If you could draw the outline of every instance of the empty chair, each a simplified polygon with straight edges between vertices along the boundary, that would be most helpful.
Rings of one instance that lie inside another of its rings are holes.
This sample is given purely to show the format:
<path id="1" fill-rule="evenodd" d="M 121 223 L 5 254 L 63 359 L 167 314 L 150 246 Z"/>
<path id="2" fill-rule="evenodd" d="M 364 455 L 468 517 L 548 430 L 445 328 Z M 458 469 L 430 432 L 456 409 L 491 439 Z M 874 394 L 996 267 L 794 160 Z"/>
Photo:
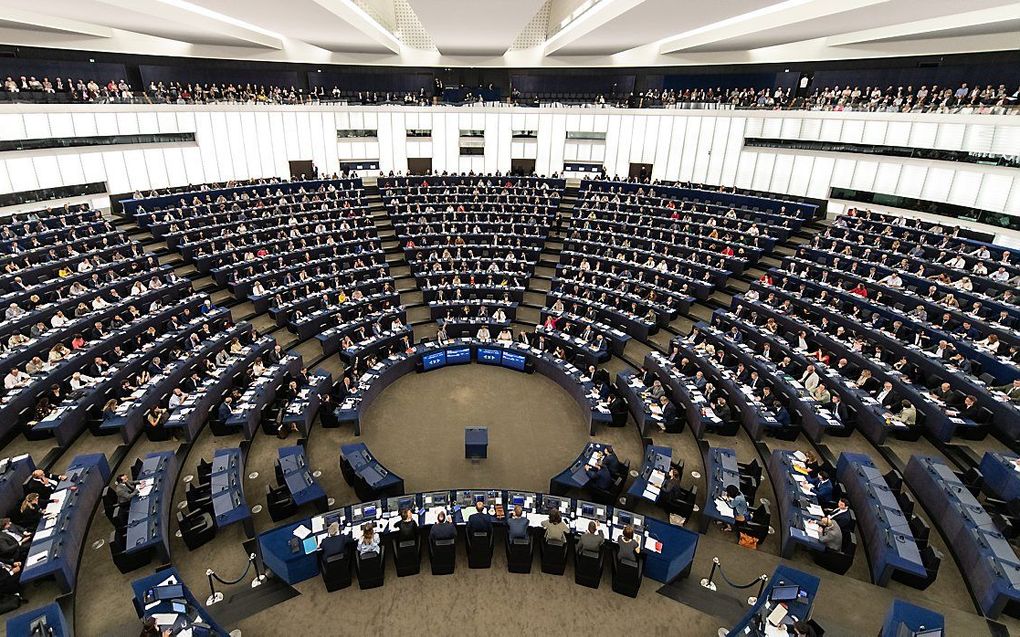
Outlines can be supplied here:
<path id="1" fill-rule="evenodd" d="M 130 468 L 132 479 L 137 480 L 140 473 L 143 467 L 143 462 L 141 458 L 137 458 Z"/>
<path id="2" fill-rule="evenodd" d="M 770 509 L 767 503 L 762 502 L 759 506 L 751 511 L 751 515 L 749 519 L 742 522 L 736 522 L 736 530 L 756 538 L 760 544 L 768 535 L 768 531 L 771 520 L 771 514 Z"/>
<path id="3" fill-rule="evenodd" d="M 429 555 L 431 567 L 431 571 L 433 575 L 445 575 L 454 573 L 456 565 L 456 553 L 455 548 L 456 540 L 452 538 L 436 540 L 430 538 L 429 543 Z"/>
<path id="4" fill-rule="evenodd" d="M 201 484 L 207 484 L 211 477 L 212 469 L 212 465 L 203 458 L 198 463 L 196 474 L 196 480 Z"/>
<path id="5" fill-rule="evenodd" d="M 632 560 L 616 556 L 611 560 L 612 564 L 612 590 L 617 593 L 625 595 L 633 598 L 637 596 L 640 588 L 643 572 L 643 559 L 639 555 L 637 560 Z"/>
<path id="6" fill-rule="evenodd" d="M 896 494 L 896 498 L 902 511 L 906 515 L 913 514 L 915 502 L 908 493 L 901 491 Z"/>
<path id="7" fill-rule="evenodd" d="M 542 572 L 547 574 L 562 575 L 564 574 L 569 546 L 566 542 L 553 541 L 543 537 L 540 543 L 541 563 Z"/>
<path id="8" fill-rule="evenodd" d="M 892 579 L 904 584 L 920 590 L 926 589 L 935 580 L 943 556 L 930 545 L 928 545 L 921 549 L 921 558 L 926 571 L 926 576 L 922 577 L 897 570 L 893 571 Z"/>
<path id="9" fill-rule="evenodd" d="M 118 499 L 117 495 L 111 487 L 108 486 L 103 489 L 101 497 L 105 515 L 112 523 L 117 515 L 118 503 Z"/>
<path id="10" fill-rule="evenodd" d="M 506 547 L 507 567 L 509 572 L 520 573 L 530 573 L 532 568 L 533 558 L 533 538 L 529 535 L 525 538 L 510 538 L 508 534 L 506 541 Z"/>
<path id="11" fill-rule="evenodd" d="M 601 550 L 579 550 L 575 552 L 575 583 L 592 588 L 599 588 L 603 570 L 603 556 Z"/>
<path id="12" fill-rule="evenodd" d="M 494 545 L 494 536 L 492 531 L 466 531 L 466 544 L 469 563 L 469 568 L 490 568 Z"/>
<path id="13" fill-rule="evenodd" d="M 266 488 L 267 508 L 271 518 L 275 522 L 291 516 L 297 511 L 297 507 L 289 491 L 286 486 L 279 486 L 274 488 L 267 484 Z"/>
<path id="14" fill-rule="evenodd" d="M 368 589 L 383 586 L 385 573 L 384 552 L 384 546 L 380 544 L 378 552 L 373 551 L 365 553 L 358 553 L 355 561 L 359 585 L 360 589 Z"/>
<path id="15" fill-rule="evenodd" d="M 194 510 L 202 509 L 212 511 L 212 497 L 210 487 L 196 487 L 190 483 L 186 486 L 185 494 L 189 509 Z"/>
<path id="16" fill-rule="evenodd" d="M 753 459 L 750 463 L 743 464 L 738 462 L 738 470 L 741 476 L 747 476 L 760 483 L 762 475 L 762 469 L 757 459 Z"/>
<path id="17" fill-rule="evenodd" d="M 901 491 L 903 483 L 903 478 L 901 473 L 896 469 L 894 468 L 884 475 L 886 483 L 893 492 L 897 492 Z"/>
<path id="18" fill-rule="evenodd" d="M 980 494 L 984 481 L 983 475 L 979 469 L 975 467 L 971 467 L 964 471 L 956 474 L 967 489 L 976 497 Z"/>
<path id="19" fill-rule="evenodd" d="M 660 501 L 660 504 L 668 513 L 677 515 L 685 519 L 689 518 L 693 511 L 697 495 L 697 485 L 692 485 L 690 489 L 681 489 L 677 491 L 672 495 Z"/>
<path id="20" fill-rule="evenodd" d="M 217 530 L 213 516 L 205 510 L 200 509 L 185 513 L 181 511 L 177 511 L 177 519 L 182 539 L 189 550 L 194 550 L 215 537 Z"/>
<path id="21" fill-rule="evenodd" d="M 928 543 L 930 535 L 930 527 L 919 517 L 915 515 L 910 517 L 909 522 L 909 526 L 913 536 L 918 544 L 919 548 L 924 548 Z"/>
<path id="22" fill-rule="evenodd" d="M 393 543 L 394 555 L 394 560 L 398 577 L 413 575 L 420 573 L 420 547 L 417 539 L 412 539 L 404 540 L 394 539 Z"/>

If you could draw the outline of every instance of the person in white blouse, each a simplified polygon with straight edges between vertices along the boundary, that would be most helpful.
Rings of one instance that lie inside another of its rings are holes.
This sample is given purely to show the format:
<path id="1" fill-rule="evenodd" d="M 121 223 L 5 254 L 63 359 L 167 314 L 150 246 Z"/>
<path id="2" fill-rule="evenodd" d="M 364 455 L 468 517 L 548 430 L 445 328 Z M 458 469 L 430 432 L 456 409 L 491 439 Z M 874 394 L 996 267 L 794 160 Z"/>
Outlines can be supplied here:
<path id="1" fill-rule="evenodd" d="M 50 320 L 51 327 L 57 328 L 62 327 L 68 322 L 62 311 L 58 310 L 54 316 Z"/>
<path id="2" fill-rule="evenodd" d="M 966 276 L 964 276 L 953 284 L 955 288 L 965 291 L 969 292 L 973 290 L 973 284 L 970 278 Z"/>
<path id="3" fill-rule="evenodd" d="M 996 271 L 991 273 L 989 276 L 990 279 L 997 282 L 1006 282 L 1009 278 L 1009 274 L 1004 267 L 1000 266 Z"/>
<path id="4" fill-rule="evenodd" d="M 135 296 L 143 294 L 147 291 L 147 289 L 144 284 L 137 280 L 131 287 L 130 295 Z"/>
<path id="5" fill-rule="evenodd" d="M 489 330 L 487 326 L 483 325 L 478 331 L 476 336 L 478 340 L 483 341 L 487 341 L 491 340 L 491 336 Z"/>
<path id="6" fill-rule="evenodd" d="M 497 341 L 507 344 L 511 344 L 513 341 L 512 333 L 510 329 L 506 328 L 499 332 L 497 337 Z"/>
<path id="7" fill-rule="evenodd" d="M 89 376 L 82 374 L 79 372 L 75 372 L 72 376 L 69 382 L 72 391 L 77 391 L 92 385 L 95 381 L 95 379 Z"/>
<path id="8" fill-rule="evenodd" d="M 110 304 L 104 299 L 102 295 L 97 295 L 93 300 L 92 305 L 93 309 L 98 310 L 107 308 Z"/>

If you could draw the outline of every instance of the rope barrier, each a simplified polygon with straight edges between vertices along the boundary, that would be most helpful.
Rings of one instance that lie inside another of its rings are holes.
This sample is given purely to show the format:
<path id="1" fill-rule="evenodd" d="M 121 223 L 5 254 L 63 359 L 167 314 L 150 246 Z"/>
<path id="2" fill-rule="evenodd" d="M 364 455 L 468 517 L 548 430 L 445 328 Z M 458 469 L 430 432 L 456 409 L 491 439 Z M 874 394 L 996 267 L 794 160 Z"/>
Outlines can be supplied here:
<path id="1" fill-rule="evenodd" d="M 206 606 L 210 606 L 218 602 L 223 600 L 223 594 L 216 591 L 214 579 L 224 585 L 228 586 L 233 585 L 238 583 L 247 577 L 254 565 L 256 575 L 252 582 L 252 588 L 256 587 L 265 581 L 266 575 L 260 572 L 255 553 L 251 553 L 244 571 L 238 578 L 231 580 L 225 580 L 220 577 L 211 569 L 207 569 L 206 574 L 208 578 L 211 593 L 206 602 Z"/>
<path id="2" fill-rule="evenodd" d="M 717 572 L 721 575 L 724 582 L 731 587 L 737 589 L 747 589 L 752 587 L 757 584 L 759 588 L 757 596 L 749 597 L 748 602 L 752 606 L 761 595 L 768 580 L 768 575 L 764 574 L 757 577 L 747 584 L 735 584 L 728 578 L 723 570 L 721 563 L 718 557 L 713 557 L 713 566 L 708 578 L 702 579 L 701 585 L 705 588 L 715 592 L 717 588 L 714 578 Z"/>

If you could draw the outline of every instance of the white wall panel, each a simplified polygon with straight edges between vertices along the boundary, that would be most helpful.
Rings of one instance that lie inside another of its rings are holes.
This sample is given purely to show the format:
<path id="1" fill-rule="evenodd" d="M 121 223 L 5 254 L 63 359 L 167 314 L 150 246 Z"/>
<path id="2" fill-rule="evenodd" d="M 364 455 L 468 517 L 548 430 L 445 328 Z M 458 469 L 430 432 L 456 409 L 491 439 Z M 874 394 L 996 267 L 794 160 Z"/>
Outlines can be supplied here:
<path id="1" fill-rule="evenodd" d="M 179 148 L 167 148 L 163 150 L 164 158 L 164 163 L 169 183 L 173 185 L 189 182 L 187 171 L 185 165 L 183 149 Z"/>
<path id="2" fill-rule="evenodd" d="M 75 136 L 73 119 L 70 113 L 52 113 L 48 115 L 50 136 L 57 137 L 71 137 Z"/>
<path id="3" fill-rule="evenodd" d="M 958 150 L 963 148 L 963 142 L 967 127 L 962 124 L 941 123 L 938 126 L 936 137 L 932 147 L 941 149 Z"/>
<path id="4" fill-rule="evenodd" d="M 843 122 L 840 141 L 851 143 L 858 143 L 862 142 L 863 138 L 865 123 L 863 120 L 849 119 Z"/>
<path id="5" fill-rule="evenodd" d="M 751 188 L 757 190 L 768 190 L 771 183 L 776 156 L 771 153 L 758 153 L 758 157 L 754 169 L 754 176 L 751 183 Z"/>
<path id="6" fill-rule="evenodd" d="M 835 166 L 835 159 L 827 156 L 820 156 L 815 158 L 812 168 L 811 178 L 807 196 L 815 198 L 828 198 L 832 176 Z"/>
<path id="7" fill-rule="evenodd" d="M 83 182 L 88 183 L 103 182 L 107 181 L 106 171 L 102 155 L 97 153 L 89 153 L 80 156 L 80 161 L 84 176 Z M 183 180 L 175 183 L 179 184 L 196 183 L 202 183 L 199 181 Z"/>
<path id="8" fill-rule="evenodd" d="M 129 190 L 138 190 L 145 189 L 151 182 L 148 173 L 143 151 L 139 150 L 131 150 L 122 153 L 126 168 L 129 182 Z"/>
<path id="9" fill-rule="evenodd" d="M 888 122 L 885 144 L 895 146 L 908 146 L 911 128 L 911 122 L 896 121 Z"/>
<path id="10" fill-rule="evenodd" d="M 856 162 L 853 175 L 851 181 L 851 188 L 860 190 L 871 191 L 874 189 L 876 174 L 879 166 L 877 162 L 861 160 Z"/>
<path id="11" fill-rule="evenodd" d="M 720 180 L 720 185 L 733 185 L 735 181 L 738 163 L 744 143 L 745 135 L 745 128 L 747 120 L 739 117 L 729 118 L 729 130 Z"/>
<path id="12" fill-rule="evenodd" d="M 1006 126 L 1000 125 L 996 127 L 995 134 L 991 147 L 991 152 L 995 153 L 1011 155 L 1016 155 L 1020 154 L 1020 126 Z"/>
<path id="13" fill-rule="evenodd" d="M 993 210 L 1008 210 L 1008 202 L 1011 188 L 1020 194 L 1020 180 L 1002 173 L 990 174 L 984 175 L 979 188 L 975 188 L 975 206 L 982 209 Z M 1020 213 L 1020 206 L 1016 206 L 1014 214 Z"/>
<path id="14" fill-rule="evenodd" d="M 97 135 L 97 126 L 95 113 L 82 113 L 76 112 L 71 114 L 75 136 L 93 136 Z"/>
<path id="15" fill-rule="evenodd" d="M 124 135 L 135 134 L 139 133 L 138 116 L 141 113 L 131 112 L 126 113 L 120 112 L 116 114 L 117 124 L 117 133 Z"/>
<path id="16" fill-rule="evenodd" d="M 840 158 L 835 160 L 835 164 L 832 173 L 830 184 L 834 187 L 849 188 L 851 185 L 857 162 L 851 159 Z"/>
<path id="17" fill-rule="evenodd" d="M 655 179 L 668 179 L 667 171 L 670 153 L 670 146 L 672 138 L 673 126 L 677 118 L 667 117 L 659 118 L 657 137 L 655 140 L 655 155 L 653 161 L 652 177 Z"/>
<path id="18" fill-rule="evenodd" d="M 45 113 L 40 113 L 36 114 L 23 114 L 25 134 L 28 139 L 40 138 L 47 138 L 51 136 L 49 125 L 49 119 Z"/>
<path id="19" fill-rule="evenodd" d="M 764 118 L 756 116 L 754 117 L 749 117 L 746 122 L 745 133 L 747 137 L 763 137 L 764 123 Z"/>
<path id="20" fill-rule="evenodd" d="M 735 176 L 735 186 L 741 188 L 750 188 L 752 183 L 755 171 L 755 165 L 760 154 L 756 152 L 747 152 L 740 155 Z"/>
<path id="21" fill-rule="evenodd" d="M 886 143 L 887 128 L 888 124 L 886 121 L 876 120 L 869 120 L 865 122 L 862 138 L 863 143 L 868 144 L 882 145 Z"/>
<path id="22" fill-rule="evenodd" d="M 24 158 L 11 158 L 5 162 L 12 189 L 14 191 L 34 190 L 39 188 L 39 177 L 37 174 L 31 158 L 26 157 Z"/>
<path id="23" fill-rule="evenodd" d="M 799 196 L 807 196 L 808 188 L 810 184 L 812 168 L 815 158 L 809 155 L 795 155 L 789 184 L 788 193 Z"/>
<path id="24" fill-rule="evenodd" d="M 146 134 L 152 134 L 160 132 L 159 123 L 155 113 L 147 112 L 139 112 L 137 115 L 137 128 L 139 133 Z M 168 133 L 172 131 L 164 131 Z"/>
<path id="25" fill-rule="evenodd" d="M 7 171 L 6 162 L 0 160 L 0 193 L 9 193 L 15 191 L 12 185 Z"/>
<path id="26" fill-rule="evenodd" d="M 72 155 L 68 154 L 56 156 L 61 181 L 60 185 L 87 183 L 82 165 L 82 157 L 87 155 Z"/>
<path id="27" fill-rule="evenodd" d="M 794 156 L 789 154 L 777 154 L 773 169 L 772 180 L 768 190 L 774 192 L 789 192 L 789 188 L 794 164 Z"/>
<path id="28" fill-rule="evenodd" d="M 974 171 L 958 171 L 954 176 L 952 182 L 946 201 L 955 205 L 970 206 L 974 206 L 977 198 L 978 193 L 982 185 L 982 174 Z"/>
<path id="29" fill-rule="evenodd" d="M 158 188 L 163 188 L 170 185 L 170 181 L 163 150 L 161 149 L 146 149 L 142 151 L 144 159 L 148 180 L 144 185 L 140 186 L 141 190 L 147 187 Z"/>
<path id="30" fill-rule="evenodd" d="M 897 187 L 896 194 L 910 197 L 919 198 L 923 188 L 927 171 L 926 167 L 920 165 L 906 164 L 901 170 L 900 178 Z"/>
<path id="31" fill-rule="evenodd" d="M 697 183 L 704 183 L 708 181 L 708 168 L 712 150 L 712 145 L 715 127 L 718 118 L 703 118 L 697 141 L 697 155 L 695 159 L 693 178 Z"/>
<path id="32" fill-rule="evenodd" d="M 783 124 L 783 118 L 771 117 L 764 120 L 761 135 L 761 137 L 770 138 L 777 138 L 782 136 Z"/>
<path id="33" fill-rule="evenodd" d="M 28 137 L 25 130 L 25 121 L 23 115 L 19 113 L 5 113 L 0 115 L 0 139 L 8 140 L 19 139 L 24 139 Z"/>
<path id="34" fill-rule="evenodd" d="M 883 193 L 895 193 L 900 176 L 901 165 L 893 162 L 879 162 L 877 172 L 874 179 L 874 192 Z"/>
<path id="35" fill-rule="evenodd" d="M 780 137 L 784 139 L 796 139 L 801 137 L 802 119 L 793 117 L 787 117 L 780 120 L 782 121 Z"/>
<path id="36" fill-rule="evenodd" d="M 698 152 L 698 143 L 703 117 L 688 117 L 685 132 L 679 177 L 680 181 L 692 181 Z"/>
<path id="37" fill-rule="evenodd" d="M 827 141 L 840 141 L 843 124 L 843 120 L 833 118 L 835 119 L 826 119 L 822 121 L 821 132 L 820 130 L 819 139 Z"/>
<path id="38" fill-rule="evenodd" d="M 120 133 L 118 126 L 117 117 L 115 113 L 107 112 L 100 112 L 95 114 L 96 130 L 96 135 L 116 135 Z"/>
<path id="39" fill-rule="evenodd" d="M 38 179 L 39 188 L 49 188 L 59 186 L 63 183 L 67 183 L 62 180 L 56 157 L 52 156 L 40 156 L 32 158 L 32 163 Z"/>
<path id="40" fill-rule="evenodd" d="M 945 201 L 951 189 L 955 170 L 933 166 L 928 168 L 925 178 L 925 182 L 921 194 L 921 198 L 934 201 Z"/>
<path id="41" fill-rule="evenodd" d="M 109 192 L 114 193 L 126 193 L 132 191 L 129 181 L 126 167 L 125 166 L 123 153 L 117 152 L 103 152 L 102 156 L 107 177 L 107 187 Z"/>
<path id="42" fill-rule="evenodd" d="M 800 131 L 798 136 L 800 139 L 811 140 L 816 140 L 820 137 L 823 120 L 813 118 L 802 120 Z"/>
<path id="43" fill-rule="evenodd" d="M 934 148 L 939 126 L 935 123 L 925 122 L 914 122 L 911 128 L 911 133 L 908 142 L 909 146 L 921 148 Z"/>

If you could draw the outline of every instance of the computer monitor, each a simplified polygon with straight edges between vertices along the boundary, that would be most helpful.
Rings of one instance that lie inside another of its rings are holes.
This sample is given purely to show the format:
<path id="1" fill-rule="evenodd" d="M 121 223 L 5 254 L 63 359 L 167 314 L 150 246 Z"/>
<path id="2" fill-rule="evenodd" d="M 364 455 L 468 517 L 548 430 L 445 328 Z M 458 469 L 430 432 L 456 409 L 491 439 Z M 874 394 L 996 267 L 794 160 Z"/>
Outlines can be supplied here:
<path id="1" fill-rule="evenodd" d="M 480 347 L 477 351 L 477 360 L 479 364 L 496 365 L 500 365 L 502 360 L 502 350 L 497 349 L 485 348 Z"/>
<path id="2" fill-rule="evenodd" d="M 160 586 L 155 589 L 154 594 L 155 599 L 160 600 L 177 599 L 184 598 L 183 586 L 178 584 L 179 585 L 170 585 Z"/>
<path id="3" fill-rule="evenodd" d="M 446 349 L 446 365 L 465 364 L 470 363 L 471 359 L 471 351 L 469 347 L 452 347 Z"/>
<path id="4" fill-rule="evenodd" d="M 512 492 L 510 495 L 510 504 L 513 506 L 524 506 L 527 498 L 527 495 L 523 493 Z"/>
<path id="5" fill-rule="evenodd" d="M 364 503 L 353 505 L 351 509 L 352 523 L 357 523 L 365 520 L 374 519 L 380 507 L 380 503 L 377 500 L 372 502 Z"/>
<path id="6" fill-rule="evenodd" d="M 426 506 L 439 507 L 447 506 L 449 503 L 449 496 L 448 492 L 432 492 L 423 494 L 423 501 Z"/>
<path id="7" fill-rule="evenodd" d="M 801 588 L 797 585 L 780 585 L 774 587 L 770 593 L 769 600 L 775 602 L 793 601 L 797 599 L 800 594 Z"/>
<path id="8" fill-rule="evenodd" d="M 502 354 L 502 366 L 510 368 L 520 371 L 525 371 L 526 363 L 526 358 L 522 355 L 512 352 L 504 351 Z"/>
<path id="9" fill-rule="evenodd" d="M 617 515 L 617 521 L 619 525 L 624 526 L 632 523 L 633 518 L 629 513 L 623 512 L 619 512 Z"/>
<path id="10" fill-rule="evenodd" d="M 423 370 L 427 371 L 445 366 L 447 361 L 447 354 L 446 350 L 439 350 L 441 351 L 427 353 L 422 356 L 421 360 Z"/>
<path id="11" fill-rule="evenodd" d="M 387 499 L 386 504 L 386 508 L 387 512 L 397 513 L 402 509 L 409 509 L 413 510 L 417 508 L 415 498 L 413 495 L 404 495 L 406 496 L 392 497 Z"/>
<path id="12" fill-rule="evenodd" d="M 570 500 L 562 497 L 544 494 L 542 497 L 542 510 L 548 512 L 549 510 L 556 509 L 565 514 L 570 512 Z"/>
<path id="13" fill-rule="evenodd" d="M 589 518 L 594 518 L 596 514 L 596 508 L 594 504 L 588 503 L 581 503 L 580 508 L 581 516 Z"/>
<path id="14" fill-rule="evenodd" d="M 314 552 L 318 549 L 318 537 L 314 535 L 310 535 L 303 539 L 303 550 L 305 554 L 310 554 Z"/>

